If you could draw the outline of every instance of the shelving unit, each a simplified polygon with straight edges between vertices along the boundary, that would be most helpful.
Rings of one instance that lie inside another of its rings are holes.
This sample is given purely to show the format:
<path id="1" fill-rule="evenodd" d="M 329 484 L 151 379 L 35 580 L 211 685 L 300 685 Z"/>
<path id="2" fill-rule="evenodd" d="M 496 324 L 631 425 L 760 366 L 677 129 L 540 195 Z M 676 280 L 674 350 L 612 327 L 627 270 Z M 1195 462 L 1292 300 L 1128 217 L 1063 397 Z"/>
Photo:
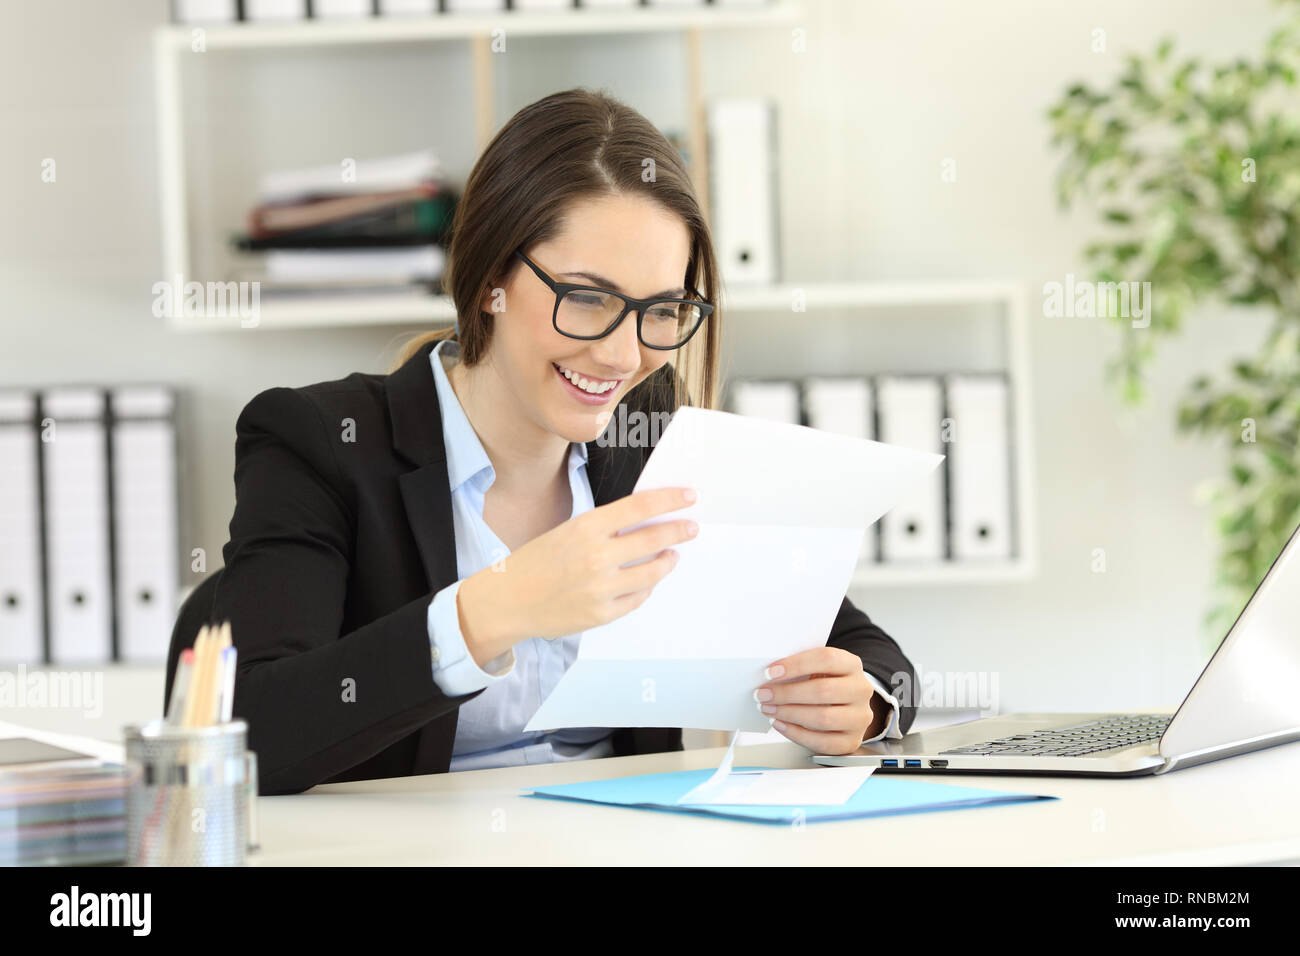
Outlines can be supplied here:
<path id="1" fill-rule="evenodd" d="M 261 57 L 265 53 L 350 48 L 356 51 L 402 51 L 448 41 L 463 41 L 468 47 L 459 48 L 472 91 L 469 101 L 475 150 L 480 152 L 498 128 L 498 74 L 491 43 L 501 30 L 510 42 L 529 37 L 642 34 L 648 38 L 679 32 L 686 137 L 692 176 L 706 210 L 708 175 L 704 124 L 700 41 L 704 30 L 773 27 L 797 22 L 803 13 L 799 0 L 776 0 L 760 8 L 648 8 L 481 15 L 443 15 L 425 18 L 203 26 L 203 46 L 209 52 Z M 745 320 L 789 314 L 797 295 L 804 305 L 799 321 L 814 323 L 848 313 L 868 319 L 908 309 L 910 315 L 947 315 L 972 306 L 996 310 L 1005 349 L 998 362 L 1011 382 L 1018 555 L 1011 561 L 914 565 L 862 565 L 853 576 L 853 587 L 979 583 L 1025 580 L 1036 572 L 1036 532 L 1032 440 L 1028 418 L 1031 403 L 1024 290 L 1016 282 L 995 280 L 937 280 L 785 283 L 771 286 L 725 288 L 720 303 L 729 328 L 744 328 Z M 195 219 L 187 167 L 185 57 L 190 56 L 196 26 L 171 25 L 158 28 L 154 38 L 165 276 L 196 280 L 191 224 Z M 456 314 L 448 297 L 416 294 L 283 296 L 263 293 L 257 327 L 264 330 L 302 330 L 341 326 L 406 325 L 425 328 L 452 324 Z M 243 330 L 239 317 L 174 317 L 167 320 L 176 331 Z M 202 280 L 226 281 L 225 275 L 204 276 Z M 198 78 L 206 77 L 207 65 L 200 63 Z"/>
<path id="2" fill-rule="evenodd" d="M 995 314 L 1004 348 L 997 361 L 998 370 L 1006 372 L 1009 381 L 1012 421 L 1013 510 L 1017 527 L 1017 554 L 1009 560 L 952 561 L 887 564 L 870 562 L 859 565 L 852 580 L 852 587 L 889 587 L 902 585 L 977 584 L 1022 581 L 1031 578 L 1037 571 L 1037 534 L 1033 442 L 1029 413 L 1032 403 L 1029 367 L 1026 292 L 1022 284 L 1008 280 L 930 280 L 924 281 L 785 284 L 767 287 L 738 289 L 723 298 L 727 326 L 744 328 L 746 318 L 789 313 L 797 295 L 804 305 L 799 318 L 807 337 L 818 335 L 817 324 L 832 314 L 852 313 L 853 321 L 871 321 L 873 311 L 896 320 L 898 308 L 907 308 L 910 322 L 919 327 L 960 307 L 983 309 Z"/>
<path id="3" fill-rule="evenodd" d="M 494 38 L 562 37 L 607 34 L 683 34 L 686 63 L 683 92 L 686 104 L 702 103 L 699 33 L 708 30 L 764 27 L 796 21 L 803 13 L 798 0 L 774 0 L 763 7 L 645 8 L 480 14 L 447 14 L 418 18 L 377 18 L 342 21 L 161 26 L 154 34 L 154 59 L 159 136 L 159 176 L 161 193 L 164 276 L 192 281 L 228 281 L 220 275 L 198 277 L 192 261 L 190 191 L 186 176 L 185 95 L 181 58 L 227 51 L 279 51 L 337 47 L 370 48 L 464 40 L 469 46 L 476 149 L 483 149 L 497 129 L 495 76 L 492 48 Z M 262 302 L 259 328 L 306 328 L 340 324 L 451 321 L 449 304 L 432 299 L 351 296 L 338 300 Z M 703 115 L 692 107 L 687 132 L 692 175 L 706 210 L 708 174 Z M 242 328 L 238 319 L 168 317 L 172 327 L 193 329 Z M 200 30 L 203 54 L 192 50 Z"/>

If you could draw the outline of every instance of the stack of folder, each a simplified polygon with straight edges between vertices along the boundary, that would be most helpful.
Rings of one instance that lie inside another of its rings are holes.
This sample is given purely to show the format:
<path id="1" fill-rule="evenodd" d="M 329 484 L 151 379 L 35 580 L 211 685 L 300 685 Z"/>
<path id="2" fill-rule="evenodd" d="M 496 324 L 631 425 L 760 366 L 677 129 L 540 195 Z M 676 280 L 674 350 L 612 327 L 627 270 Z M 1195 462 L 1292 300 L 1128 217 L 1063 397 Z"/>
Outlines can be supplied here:
<path id="1" fill-rule="evenodd" d="M 115 661 L 150 664 L 165 662 L 179 601 L 181 563 L 189 567 L 190 555 L 181 550 L 176 390 L 166 383 L 115 386 L 67 385 L 36 389 L 0 389 L 0 617 L 0 663 L 78 665 Z"/>
<path id="2" fill-rule="evenodd" d="M 457 197 L 438 171 L 438 158 L 432 150 L 420 152 L 378 159 L 343 160 L 336 164 L 265 174 L 260 184 L 258 204 L 247 214 L 247 232 L 233 238 L 237 249 L 262 255 L 264 291 L 326 291 L 357 288 L 410 290 L 413 286 L 438 291 L 445 260 L 445 250 Z"/>
<path id="3" fill-rule="evenodd" d="M 0 865 L 49 866 L 123 862 L 126 853 L 125 770 L 119 765 L 80 765 L 79 760 L 54 763 L 44 762 L 0 767 Z"/>
<path id="4" fill-rule="evenodd" d="M 737 380 L 732 384 L 727 403 L 736 414 L 784 422 L 944 455 L 945 462 L 914 489 L 913 493 L 882 518 L 876 530 L 864 537 L 859 561 L 898 564 L 1005 562 L 1019 555 L 1010 378 L 1003 371 Z"/>

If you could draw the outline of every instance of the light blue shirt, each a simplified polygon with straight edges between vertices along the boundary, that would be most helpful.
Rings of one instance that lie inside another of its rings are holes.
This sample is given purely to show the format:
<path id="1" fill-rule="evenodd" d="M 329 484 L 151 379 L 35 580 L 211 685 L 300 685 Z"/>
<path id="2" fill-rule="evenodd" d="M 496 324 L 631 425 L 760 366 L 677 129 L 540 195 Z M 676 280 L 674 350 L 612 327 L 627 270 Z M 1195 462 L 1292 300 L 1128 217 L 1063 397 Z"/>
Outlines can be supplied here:
<path id="1" fill-rule="evenodd" d="M 432 350 L 430 359 L 440 405 L 452 503 L 458 581 L 436 592 L 427 614 L 435 683 L 449 696 L 461 696 L 482 689 L 483 693 L 461 705 L 449 771 L 468 770 L 613 756 L 610 728 L 578 728 L 525 732 L 524 727 L 576 658 L 582 632 L 556 639 L 528 638 L 480 668 L 468 651 L 460 628 L 456 600 L 460 582 L 511 553 L 483 519 L 485 494 L 495 479 L 495 470 L 448 380 L 443 358 L 450 364 L 459 359 L 459 343 L 444 339 Z M 594 508 L 594 500 L 588 479 L 586 445 L 570 443 L 568 470 L 574 517 Z M 873 675 L 863 672 L 879 696 L 890 704 L 891 714 L 885 730 L 867 742 L 887 737 L 900 739 L 898 702 Z"/>
<path id="2" fill-rule="evenodd" d="M 483 688 L 483 692 L 460 706 L 450 771 L 467 770 L 613 756 L 610 728 L 568 728 L 552 731 L 524 732 L 524 727 L 576 658 L 581 633 L 550 640 L 538 637 L 526 639 L 480 668 L 468 652 L 460 628 L 456 600 L 460 581 L 506 557 L 510 552 L 483 519 L 485 494 L 495 479 L 495 470 L 448 380 L 442 357 L 450 363 L 459 358 L 459 343 L 443 339 L 430 354 L 441 412 L 451 494 L 459 580 L 436 593 L 427 612 L 434 664 L 433 678 L 446 695 L 460 696 Z M 568 466 L 573 518 L 593 508 L 594 501 L 587 475 L 587 449 L 583 443 L 570 443 Z"/>

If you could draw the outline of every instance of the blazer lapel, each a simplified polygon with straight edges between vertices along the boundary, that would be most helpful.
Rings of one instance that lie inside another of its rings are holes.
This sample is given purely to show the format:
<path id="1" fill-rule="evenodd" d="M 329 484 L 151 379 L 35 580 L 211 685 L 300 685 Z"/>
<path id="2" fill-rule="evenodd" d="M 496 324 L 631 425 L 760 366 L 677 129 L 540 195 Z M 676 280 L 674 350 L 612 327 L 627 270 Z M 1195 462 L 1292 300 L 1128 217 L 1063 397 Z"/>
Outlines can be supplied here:
<path id="1" fill-rule="evenodd" d="M 387 393 L 395 450 L 417 467 L 399 476 L 399 484 L 408 520 L 420 554 L 431 589 L 436 591 L 458 579 L 448 472 L 439 403 L 430 363 L 430 353 L 437 342 L 429 343 L 388 378 Z"/>
<path id="2" fill-rule="evenodd" d="M 429 356 L 437 341 L 425 345 L 416 355 L 387 377 L 387 396 L 395 452 L 417 467 L 400 475 L 398 481 L 407 517 L 432 593 L 458 580 L 458 575 L 449 479 L 442 428 L 442 419 Z M 451 761 L 459 709 L 424 726 L 418 733 L 413 774 L 445 772 Z"/>

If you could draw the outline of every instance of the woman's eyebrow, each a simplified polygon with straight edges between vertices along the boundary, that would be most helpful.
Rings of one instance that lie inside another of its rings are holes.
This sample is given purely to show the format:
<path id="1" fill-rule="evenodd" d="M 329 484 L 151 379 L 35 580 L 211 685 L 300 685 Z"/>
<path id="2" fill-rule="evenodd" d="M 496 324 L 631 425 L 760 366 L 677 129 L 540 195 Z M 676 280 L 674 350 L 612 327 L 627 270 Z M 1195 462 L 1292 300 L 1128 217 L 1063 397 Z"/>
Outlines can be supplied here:
<path id="1" fill-rule="evenodd" d="M 571 272 L 559 274 L 563 276 L 584 278 L 594 284 L 616 292 L 623 292 L 622 288 L 608 278 L 590 272 Z M 648 298 L 666 297 L 675 298 L 685 296 L 686 290 L 683 286 L 673 289 L 660 291 Z"/>

